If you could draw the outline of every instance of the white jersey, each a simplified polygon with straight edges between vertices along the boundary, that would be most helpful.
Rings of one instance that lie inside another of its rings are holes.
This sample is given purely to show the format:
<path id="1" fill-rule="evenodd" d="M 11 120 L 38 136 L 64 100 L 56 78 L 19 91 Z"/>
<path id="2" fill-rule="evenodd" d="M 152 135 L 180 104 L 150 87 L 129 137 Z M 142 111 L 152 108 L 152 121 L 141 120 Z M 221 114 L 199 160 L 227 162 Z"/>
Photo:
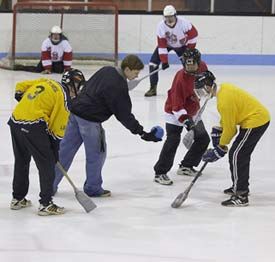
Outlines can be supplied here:
<path id="1" fill-rule="evenodd" d="M 72 64 L 72 48 L 68 41 L 64 39 L 59 43 L 55 45 L 51 42 L 50 38 L 48 38 L 43 41 L 41 49 L 41 58 L 43 67 L 47 68 L 47 67 L 51 66 L 53 61 L 54 62 L 63 61 L 64 65 L 65 66 L 70 67 Z"/>

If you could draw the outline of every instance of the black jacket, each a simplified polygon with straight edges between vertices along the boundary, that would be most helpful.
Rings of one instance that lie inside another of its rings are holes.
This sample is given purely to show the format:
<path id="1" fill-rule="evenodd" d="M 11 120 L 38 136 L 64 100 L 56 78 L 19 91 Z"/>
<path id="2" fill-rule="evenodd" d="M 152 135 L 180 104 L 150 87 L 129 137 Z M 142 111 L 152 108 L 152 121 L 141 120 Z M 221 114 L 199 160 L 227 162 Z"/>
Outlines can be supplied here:
<path id="1" fill-rule="evenodd" d="M 89 121 L 98 122 L 103 122 L 110 118 L 113 115 L 128 129 L 134 134 L 142 134 L 143 128 L 135 118 L 135 116 L 131 113 L 132 105 L 130 97 L 126 78 L 123 75 L 121 69 L 109 66 L 105 66 L 99 70 L 87 81 L 85 86 L 80 93 L 72 102 L 71 112 L 80 117 Z"/>

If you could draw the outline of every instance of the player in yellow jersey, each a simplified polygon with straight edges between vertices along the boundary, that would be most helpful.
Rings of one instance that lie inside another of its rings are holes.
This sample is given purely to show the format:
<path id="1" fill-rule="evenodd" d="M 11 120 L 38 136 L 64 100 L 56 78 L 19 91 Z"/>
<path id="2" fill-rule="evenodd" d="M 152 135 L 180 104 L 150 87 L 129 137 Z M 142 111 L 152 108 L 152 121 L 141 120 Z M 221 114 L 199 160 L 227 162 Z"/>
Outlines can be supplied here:
<path id="1" fill-rule="evenodd" d="M 17 83 L 15 97 L 19 102 L 15 108 L 9 121 L 15 160 L 14 165 L 13 190 L 13 198 L 10 207 L 14 211 L 31 205 L 31 201 L 25 198 L 28 192 L 29 184 L 29 167 L 32 156 L 39 171 L 40 189 L 40 206 L 38 211 L 38 215 L 56 215 L 64 213 L 64 208 L 55 205 L 52 201 L 52 191 L 55 174 L 55 164 L 58 159 L 59 142 L 64 135 L 69 115 L 69 107 L 71 99 L 77 96 L 80 89 L 85 84 L 85 79 L 81 71 L 75 69 L 71 69 L 63 74 L 61 84 L 55 81 L 47 78 L 41 78 L 34 80 L 28 80 Z"/>
<path id="2" fill-rule="evenodd" d="M 217 87 L 215 81 L 215 77 L 210 71 L 206 71 L 198 76 L 195 82 L 195 90 L 198 96 L 215 96 L 217 99 L 217 108 L 220 115 L 220 127 L 213 127 L 211 134 L 214 149 L 208 149 L 203 156 L 203 160 L 209 162 L 213 162 L 224 156 L 228 150 L 227 146 L 236 134 L 237 135 L 229 151 L 229 162 L 233 186 L 223 191 L 226 194 L 231 195 L 231 198 L 221 203 L 224 206 L 248 206 L 249 182 L 249 171 L 251 155 L 256 145 L 268 127 L 270 122 L 270 115 L 267 109 L 254 97 L 247 92 L 236 86 L 230 83 L 223 83 Z"/>

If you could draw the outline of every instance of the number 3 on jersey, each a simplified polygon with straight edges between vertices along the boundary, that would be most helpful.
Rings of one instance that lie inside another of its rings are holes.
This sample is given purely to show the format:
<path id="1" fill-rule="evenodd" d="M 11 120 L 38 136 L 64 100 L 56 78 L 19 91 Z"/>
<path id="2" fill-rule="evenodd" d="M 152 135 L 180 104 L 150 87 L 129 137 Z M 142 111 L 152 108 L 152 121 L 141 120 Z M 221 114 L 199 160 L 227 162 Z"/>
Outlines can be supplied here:
<path id="1" fill-rule="evenodd" d="M 45 90 L 45 87 L 40 85 L 35 87 L 37 88 L 35 89 L 38 89 L 34 92 L 33 96 L 32 94 L 28 94 L 27 97 L 29 100 L 35 99 L 37 96 Z"/>

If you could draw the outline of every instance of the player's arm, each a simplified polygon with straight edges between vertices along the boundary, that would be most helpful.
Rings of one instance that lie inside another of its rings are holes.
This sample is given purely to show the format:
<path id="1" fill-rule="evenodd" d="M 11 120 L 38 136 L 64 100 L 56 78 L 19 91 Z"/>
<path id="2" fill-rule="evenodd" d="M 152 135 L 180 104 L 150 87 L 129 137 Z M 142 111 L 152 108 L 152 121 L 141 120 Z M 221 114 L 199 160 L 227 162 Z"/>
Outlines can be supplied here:
<path id="1" fill-rule="evenodd" d="M 160 23 L 158 26 L 157 31 L 157 35 L 158 51 L 160 59 L 163 65 L 168 63 L 168 55 L 167 44 L 167 40 L 165 34 L 165 30 L 161 27 L 163 27 L 163 23 Z"/>
<path id="2" fill-rule="evenodd" d="M 63 58 L 64 70 L 66 71 L 70 69 L 72 65 L 72 63 L 73 53 L 72 48 L 70 44 L 67 40 L 63 40 L 62 42 L 64 51 Z"/>
<path id="3" fill-rule="evenodd" d="M 50 48 L 50 41 L 48 37 L 47 39 L 43 41 L 41 48 L 41 60 L 43 68 L 50 73 L 52 69 L 51 52 L 49 46 Z"/>
<path id="4" fill-rule="evenodd" d="M 186 46 L 189 48 L 195 48 L 196 46 L 198 34 L 198 32 L 194 25 L 191 24 L 191 25 L 190 29 L 186 32 L 187 38 Z"/>

